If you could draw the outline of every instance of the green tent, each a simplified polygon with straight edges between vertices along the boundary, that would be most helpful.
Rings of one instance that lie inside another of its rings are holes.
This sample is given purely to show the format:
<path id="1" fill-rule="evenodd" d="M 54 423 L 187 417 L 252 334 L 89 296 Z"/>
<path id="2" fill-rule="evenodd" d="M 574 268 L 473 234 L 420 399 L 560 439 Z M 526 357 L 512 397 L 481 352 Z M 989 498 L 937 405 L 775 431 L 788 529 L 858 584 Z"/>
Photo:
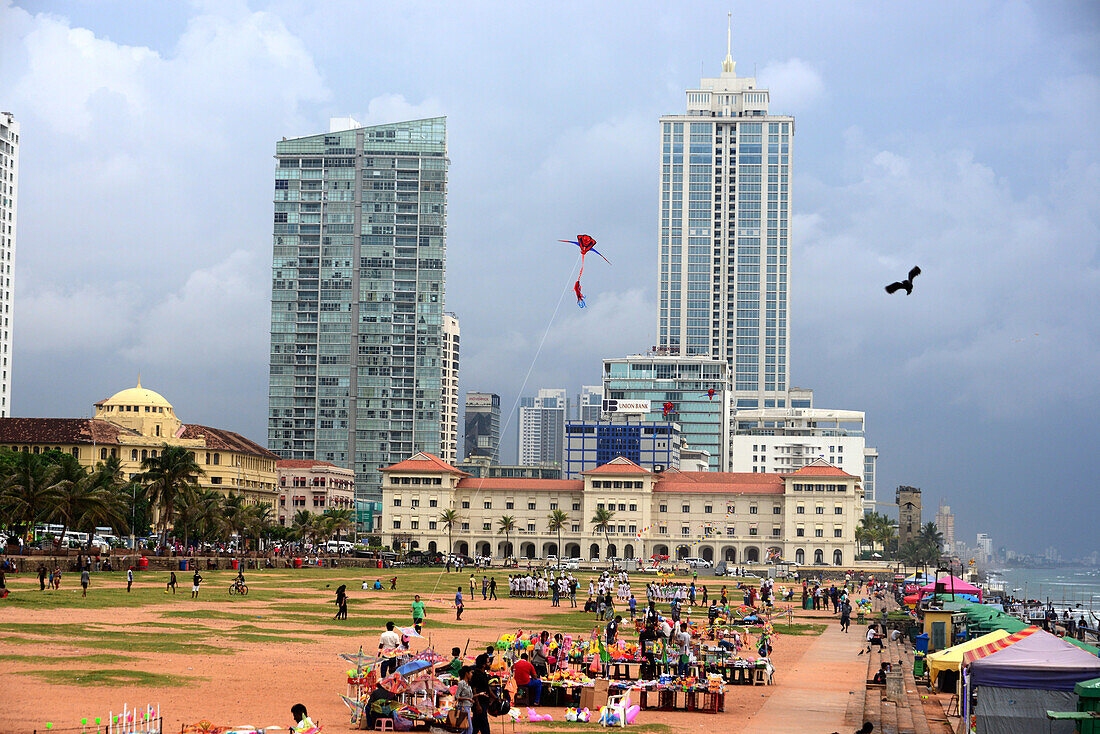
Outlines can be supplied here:
<path id="1" fill-rule="evenodd" d="M 1064 637 L 1063 639 L 1067 642 L 1095 655 L 1100 656 L 1100 648 L 1075 639 L 1070 637 Z M 1095 683 L 1099 689 L 1100 687 L 1100 679 L 1097 679 L 1088 683 Z"/>

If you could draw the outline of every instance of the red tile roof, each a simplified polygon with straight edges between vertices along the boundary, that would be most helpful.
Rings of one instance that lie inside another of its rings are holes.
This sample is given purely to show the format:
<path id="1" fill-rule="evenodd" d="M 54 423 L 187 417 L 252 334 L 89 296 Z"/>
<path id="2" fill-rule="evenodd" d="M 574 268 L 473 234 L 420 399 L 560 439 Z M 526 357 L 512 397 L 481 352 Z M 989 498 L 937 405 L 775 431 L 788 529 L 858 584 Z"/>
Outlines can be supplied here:
<path id="1" fill-rule="evenodd" d="M 266 459 L 279 460 L 278 456 L 252 441 L 234 432 L 195 424 L 185 424 L 177 434 L 179 438 L 192 439 L 204 438 L 206 448 L 230 451 L 247 454 Z"/>
<path id="2" fill-rule="evenodd" d="M 384 472 L 402 471 L 413 472 L 442 472 L 456 474 L 463 476 L 469 476 L 468 474 L 457 469 L 436 456 L 427 452 L 419 452 L 410 458 L 381 469 Z"/>
<path id="3" fill-rule="evenodd" d="M 43 443 L 79 445 L 95 443 L 99 444 L 118 445 L 118 434 L 139 435 L 134 432 L 117 426 L 106 421 L 84 418 L 0 418 L 0 443 Z"/>
<path id="4" fill-rule="evenodd" d="M 457 487 L 463 489 L 516 489 L 524 491 L 583 491 L 584 485 L 584 480 L 543 479 L 527 478 L 480 478 L 467 476 L 459 481 Z"/>
<path id="5" fill-rule="evenodd" d="M 612 460 L 612 461 L 581 474 L 636 474 L 640 473 L 649 474 L 653 473 L 622 456 Z"/>
<path id="6" fill-rule="evenodd" d="M 784 484 L 782 477 L 776 474 L 739 472 L 677 472 L 664 473 L 654 486 L 654 492 L 753 494 L 783 494 Z"/>
<path id="7" fill-rule="evenodd" d="M 317 460 L 306 460 L 280 459 L 277 463 L 277 469 L 307 469 L 319 466 L 337 467 L 334 463 Z"/>
<path id="8" fill-rule="evenodd" d="M 858 478 L 834 466 L 828 465 L 815 465 L 804 466 L 796 471 L 791 473 L 785 473 L 781 476 L 838 476 L 850 478 Z"/>

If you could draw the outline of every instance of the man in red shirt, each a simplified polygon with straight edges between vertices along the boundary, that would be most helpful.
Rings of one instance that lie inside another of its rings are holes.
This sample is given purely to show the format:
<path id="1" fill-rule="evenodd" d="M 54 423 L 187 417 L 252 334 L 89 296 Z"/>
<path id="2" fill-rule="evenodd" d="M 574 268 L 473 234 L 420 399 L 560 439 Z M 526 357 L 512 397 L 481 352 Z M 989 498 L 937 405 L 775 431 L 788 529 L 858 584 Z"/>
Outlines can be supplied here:
<path id="1" fill-rule="evenodd" d="M 527 653 L 523 653 L 520 660 L 515 663 L 512 668 L 512 673 L 516 683 L 517 687 L 524 687 L 528 688 L 529 693 L 529 705 L 534 706 L 539 705 L 541 699 L 542 683 L 533 665 L 529 662 Z M 533 696 L 533 702 L 530 701 Z"/>

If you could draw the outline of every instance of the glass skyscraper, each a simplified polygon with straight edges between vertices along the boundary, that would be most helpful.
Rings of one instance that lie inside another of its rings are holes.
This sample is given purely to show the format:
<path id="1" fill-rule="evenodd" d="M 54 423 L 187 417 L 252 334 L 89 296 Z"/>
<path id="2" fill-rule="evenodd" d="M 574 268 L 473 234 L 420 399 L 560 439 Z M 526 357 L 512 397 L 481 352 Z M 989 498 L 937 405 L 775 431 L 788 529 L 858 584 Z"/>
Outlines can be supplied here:
<path id="1" fill-rule="evenodd" d="M 334 120 L 330 133 L 277 141 L 274 201 L 274 240 L 269 401 L 269 449 L 285 458 L 326 460 L 355 470 L 358 499 L 380 499 L 381 467 L 403 460 L 419 450 L 453 458 L 458 425 L 444 426 L 444 393 L 444 319 L 446 240 L 447 145 L 445 117 L 363 127 L 351 120 Z"/>
<path id="2" fill-rule="evenodd" d="M 12 334 L 14 327 L 13 300 L 14 259 L 16 239 L 20 133 L 20 124 L 10 112 L 0 112 L 0 321 L 0 360 L 0 417 L 8 417 L 11 410 Z"/>
<path id="3" fill-rule="evenodd" d="M 703 78 L 699 88 L 688 90 L 686 114 L 661 117 L 662 149 L 659 237 L 659 345 L 661 353 L 684 356 L 707 356 L 727 362 L 737 408 L 786 407 L 789 357 L 788 261 L 790 238 L 790 174 L 794 118 L 769 114 L 769 91 L 757 88 L 754 78 L 736 76 L 733 58 L 728 52 L 719 78 Z"/>
<path id="4" fill-rule="evenodd" d="M 687 448 L 708 451 L 710 471 L 729 471 L 730 415 L 727 365 L 723 360 L 706 357 L 682 357 L 649 354 L 605 359 L 603 363 L 603 394 L 609 400 L 632 400 L 649 401 L 650 409 L 645 419 L 654 423 L 672 421 L 679 425 L 682 439 Z M 664 403 L 671 403 L 671 412 L 665 416 Z"/>

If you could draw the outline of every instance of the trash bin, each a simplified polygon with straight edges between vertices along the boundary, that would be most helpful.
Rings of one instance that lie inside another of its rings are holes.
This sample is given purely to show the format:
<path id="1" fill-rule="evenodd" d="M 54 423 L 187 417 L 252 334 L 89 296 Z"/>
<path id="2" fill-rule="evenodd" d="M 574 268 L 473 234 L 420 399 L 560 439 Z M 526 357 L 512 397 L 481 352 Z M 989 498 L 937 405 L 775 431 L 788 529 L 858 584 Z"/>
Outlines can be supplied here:
<path id="1" fill-rule="evenodd" d="M 189 559 L 179 559 L 179 571 L 187 571 L 189 564 Z"/>
<path id="2" fill-rule="evenodd" d="M 145 556 L 141 556 L 138 560 L 137 566 L 138 570 L 148 570 L 149 565 L 149 561 Z"/>
<path id="3" fill-rule="evenodd" d="M 915 679 L 919 679 L 923 677 L 925 673 L 925 655 L 920 652 L 915 653 L 913 673 Z"/>
<path id="4" fill-rule="evenodd" d="M 237 559 L 232 559 L 230 563 L 231 563 L 231 569 L 234 570 L 238 570 L 239 568 L 239 560 Z"/>
<path id="5" fill-rule="evenodd" d="M 929 636 L 927 633 L 923 633 L 916 636 L 915 641 L 915 651 L 926 655 L 929 647 Z"/>
<path id="6" fill-rule="evenodd" d="M 302 568 L 302 560 L 299 556 L 294 559 L 294 567 L 297 568 Z"/>
<path id="7" fill-rule="evenodd" d="M 1089 681 L 1078 682 L 1075 686 L 1074 691 L 1078 696 L 1078 712 L 1093 712 L 1100 711 L 1100 677 Z M 1079 731 L 1083 734 L 1100 734 L 1100 721 L 1094 720 L 1079 721 Z"/>

